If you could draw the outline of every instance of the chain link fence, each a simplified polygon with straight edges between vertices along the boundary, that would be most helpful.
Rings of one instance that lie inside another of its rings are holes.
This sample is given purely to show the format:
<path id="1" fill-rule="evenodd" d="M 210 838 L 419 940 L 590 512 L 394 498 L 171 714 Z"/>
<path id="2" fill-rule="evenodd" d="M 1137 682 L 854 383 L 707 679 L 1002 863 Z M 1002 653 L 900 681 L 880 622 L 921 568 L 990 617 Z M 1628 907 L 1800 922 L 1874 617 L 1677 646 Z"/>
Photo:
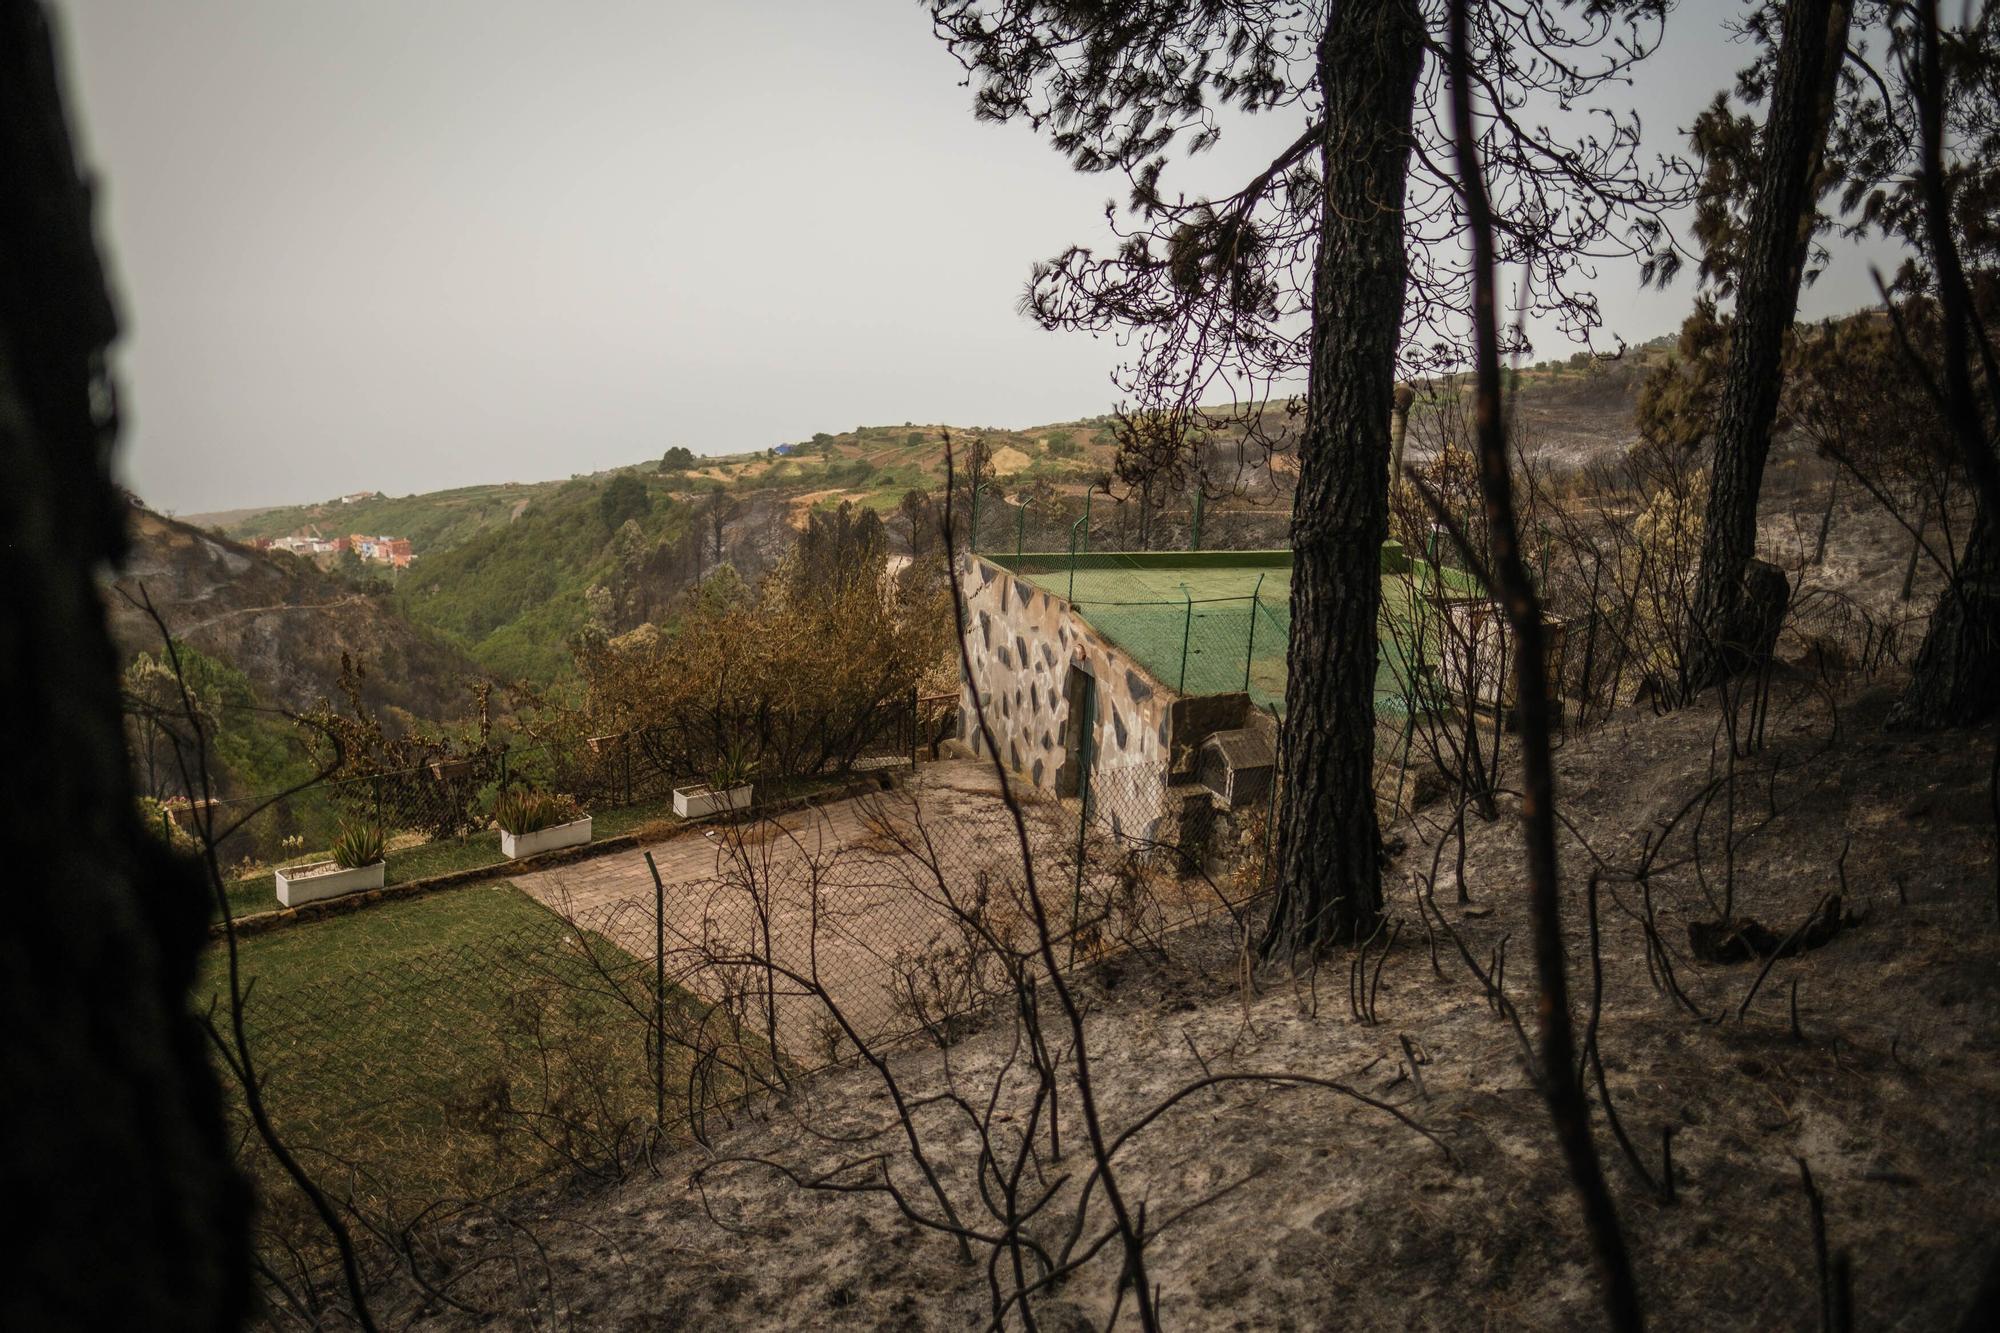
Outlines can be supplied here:
<path id="1" fill-rule="evenodd" d="M 1007 496 L 995 483 L 985 483 L 970 500 L 967 523 L 972 549 L 983 554 L 1020 556 L 1031 552 L 1106 553 L 1189 551 L 1264 551 L 1290 548 L 1290 498 L 1267 505 L 1212 502 L 1198 491 L 1158 499 L 1137 490 L 1117 499 L 1093 489 L 1080 496 L 1059 494 Z"/>
<path id="2" fill-rule="evenodd" d="M 485 887 L 360 912 L 242 942 L 243 1020 L 273 1123 L 328 1193 L 378 1238 L 537 1186 L 616 1179 L 651 1149 L 709 1135 L 747 1097 L 897 1040 L 956 1041 L 991 1001 L 1012 993 L 1018 967 L 1039 967 L 1041 926 L 1060 967 L 1084 966 L 1133 949 L 1156 950 L 1194 925 L 1219 923 L 1217 966 L 1242 941 L 1246 906 L 1260 890 L 1271 856 L 1264 805 L 1235 809 L 1153 767 L 1106 771 L 1076 798 L 1017 792 L 1019 821 L 981 766 L 963 760 L 880 795 L 717 829 L 714 873 L 651 879 L 652 892 L 605 898 L 543 886 L 532 903 L 513 890 Z M 309 1208 L 250 1129 L 239 1087 L 231 1108 L 244 1162 L 263 1188 L 265 1247 L 323 1278 L 330 1259 Z M 399 911 L 428 903 L 451 914 L 454 944 L 417 948 Z M 211 972 L 219 1012 L 229 996 L 218 956 Z"/>
<path id="3" fill-rule="evenodd" d="M 987 559 L 1071 604 L 1084 618 L 1170 688 L 1187 696 L 1245 692 L 1259 708 L 1284 708 L 1291 629 L 1292 556 L 1287 551 L 1077 552 L 1065 551 L 986 555 Z M 1381 630 L 1373 692 L 1377 717 L 1400 719 L 1427 705 L 1446 641 L 1437 629 L 1445 605 L 1478 598 L 1472 580 L 1461 572 L 1411 559 L 1392 542 L 1382 552 Z"/>
<path id="4" fill-rule="evenodd" d="M 204 802 L 168 801 L 161 815 L 190 833 L 206 830 L 216 841 L 219 859 L 238 879 L 258 881 L 237 893 L 248 906 L 269 882 L 269 868 L 324 857 L 344 824 L 366 823 L 385 831 L 391 883 L 500 857 L 490 812 L 497 792 L 510 787 L 528 787 L 568 795 L 597 820 L 596 836 L 622 832 L 671 815 L 673 790 L 707 778 L 689 760 L 685 735 L 651 727 L 589 738 L 499 746 L 360 776 L 332 777 L 283 792 L 232 797 Z M 872 708 L 842 735 L 816 744 L 806 758 L 764 781 L 760 798 L 811 790 L 815 779 L 842 777 L 856 770 L 910 761 L 918 747 L 937 743 L 940 709 L 937 700 L 911 697 Z M 757 719 L 747 719 L 743 734 L 756 735 Z"/>

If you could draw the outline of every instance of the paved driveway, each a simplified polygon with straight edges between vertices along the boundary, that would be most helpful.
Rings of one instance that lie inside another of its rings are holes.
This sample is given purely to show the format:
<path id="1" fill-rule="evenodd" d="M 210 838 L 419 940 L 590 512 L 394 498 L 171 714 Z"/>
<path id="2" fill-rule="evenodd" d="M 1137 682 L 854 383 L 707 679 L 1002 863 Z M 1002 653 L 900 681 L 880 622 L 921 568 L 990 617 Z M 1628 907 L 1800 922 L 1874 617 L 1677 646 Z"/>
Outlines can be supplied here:
<path id="1" fill-rule="evenodd" d="M 669 966 L 681 986 L 716 1002 L 737 991 L 760 995 L 765 982 L 759 970 L 718 964 L 718 958 L 768 957 L 800 978 L 815 978 L 860 1031 L 872 1038 L 911 1028 L 913 1019 L 897 999 L 919 957 L 959 938 L 947 902 L 965 904 L 1021 881 L 1019 843 L 990 764 L 976 759 L 922 764 L 907 785 L 894 791 L 837 801 L 738 829 L 706 826 L 649 846 L 665 885 L 665 940 Z M 608 936 L 637 958 L 655 956 L 654 883 L 642 854 L 636 850 L 515 877 L 511 882 L 541 902 Z M 1044 902 L 1068 906 L 1075 878 L 1076 803 L 1042 798 L 1024 802 Z M 776 1003 L 780 1044 L 800 1060 L 825 1051 L 826 1010 L 800 986 L 779 981 Z M 920 980 L 919 992 L 932 999 L 931 984 Z"/>

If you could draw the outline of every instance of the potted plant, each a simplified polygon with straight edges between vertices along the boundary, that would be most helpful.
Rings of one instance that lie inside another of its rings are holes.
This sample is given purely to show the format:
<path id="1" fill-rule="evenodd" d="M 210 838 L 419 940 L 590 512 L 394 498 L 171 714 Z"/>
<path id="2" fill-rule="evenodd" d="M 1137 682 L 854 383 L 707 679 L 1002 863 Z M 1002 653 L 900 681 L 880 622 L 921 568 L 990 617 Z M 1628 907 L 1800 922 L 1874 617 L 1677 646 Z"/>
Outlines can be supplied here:
<path id="1" fill-rule="evenodd" d="M 739 740 L 730 745 L 718 763 L 709 782 L 675 789 L 673 794 L 675 813 L 683 818 L 697 818 L 723 810 L 747 809 L 751 802 L 755 764 L 746 746 Z"/>
<path id="2" fill-rule="evenodd" d="M 494 802 L 494 819 L 500 828 L 503 854 L 509 859 L 517 859 L 546 851 L 588 844 L 592 835 L 592 817 L 581 811 L 574 798 L 528 788 L 512 788 L 501 793 Z"/>
<path id="3" fill-rule="evenodd" d="M 275 874 L 277 900 L 286 907 L 382 888 L 386 880 L 385 835 L 381 827 L 371 822 L 343 823 L 330 849 L 332 858 L 278 869 Z"/>

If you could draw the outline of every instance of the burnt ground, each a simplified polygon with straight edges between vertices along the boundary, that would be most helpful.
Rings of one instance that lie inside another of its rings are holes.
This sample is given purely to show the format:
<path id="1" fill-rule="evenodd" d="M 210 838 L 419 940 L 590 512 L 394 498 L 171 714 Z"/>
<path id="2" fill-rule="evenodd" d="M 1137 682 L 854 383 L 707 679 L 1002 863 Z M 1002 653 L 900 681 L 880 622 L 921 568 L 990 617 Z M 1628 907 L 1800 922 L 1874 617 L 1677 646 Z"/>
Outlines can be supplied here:
<path id="1" fill-rule="evenodd" d="M 1819 1323 L 1818 1275 L 1800 1157 L 1823 1192 L 1829 1246 L 1850 1256 L 1857 1328 L 1953 1327 L 1995 1251 L 2000 1212 L 2000 950 L 1987 770 L 1996 732 L 1915 737 L 1881 730 L 1894 681 L 1852 682 L 1836 692 L 1795 673 L 1778 680 L 1764 750 L 1738 764 L 1733 829 L 1724 796 L 1675 818 L 1727 765 L 1712 704 L 1661 718 L 1631 712 L 1560 749 L 1565 921 L 1579 1020 L 1590 1001 L 1585 872 L 1602 864 L 1603 1054 L 1613 1101 L 1650 1174 L 1658 1176 L 1661 1127 L 1672 1126 L 1675 1203 L 1659 1202 L 1619 1153 L 1593 1097 L 1597 1145 L 1626 1227 L 1651 1322 L 1658 1328 L 1806 1328 Z M 1100 964 L 1084 981 L 1088 1042 L 1103 1119 L 1115 1132 L 1206 1071 L 1287 1071 L 1340 1080 L 1419 1121 L 1439 1143 L 1335 1091 L 1241 1083 L 1199 1091 L 1164 1113 L 1120 1151 L 1121 1184 L 1158 1229 L 1147 1255 L 1167 1326 L 1189 1328 L 1588 1328 L 1602 1325 L 1591 1255 L 1518 1039 L 1448 937 L 1419 925 L 1416 895 L 1449 821 L 1437 805 L 1399 824 L 1389 911 L 1405 923 L 1382 968 L 1375 1025 L 1352 1017 L 1344 954 L 1309 975 L 1243 978 L 1225 931 L 1183 935 L 1161 956 Z M 465 1267 L 453 1296 L 486 1314 L 419 1307 L 403 1292 L 380 1296 L 388 1320 L 432 1326 L 627 1328 L 979 1328 L 991 1319 L 984 1264 L 959 1264 L 949 1240 L 911 1225 L 883 1195 L 806 1192 L 757 1157 L 809 1176 L 874 1152 L 891 1155 L 895 1180 L 916 1185 L 879 1080 L 852 1066 L 819 1076 L 789 1104 L 754 1107 L 725 1132 L 608 1192 L 551 1203 L 518 1226 L 465 1226 L 450 1246 Z M 1482 967 L 1506 940 L 1505 994 L 1531 1024 L 1534 997 L 1517 823 L 1469 826 L 1460 906 L 1455 844 L 1441 857 L 1437 906 Z M 1758 964 L 1704 965 L 1689 956 L 1687 931 L 1734 882 L 1734 909 L 1786 935 L 1840 884 L 1844 846 L 1847 926 L 1819 949 L 1777 962 L 1740 1020 Z M 1018 1035 L 1004 1016 L 950 1048 L 904 1047 L 892 1066 L 914 1096 L 956 1091 L 983 1105 Z M 1040 1328 L 1103 1326 L 1120 1266 L 1110 1247 L 1035 1308 Z M 976 1215 L 973 1134 L 949 1103 L 932 1101 L 915 1116 L 962 1209 Z M 1642 888 L 1629 877 L 1648 834 L 1662 850 L 1646 886 L 1689 1009 L 1649 980 Z M 1062 1174 L 1087 1171 L 1074 1094 L 1064 1096 Z M 1074 1216 L 1072 1182 L 1031 1229 L 1058 1238 Z M 1404 1035 L 1423 1055 L 1421 1089 L 1402 1060 Z M 999 1107 L 1020 1106 L 1021 1079 L 1006 1077 Z"/>

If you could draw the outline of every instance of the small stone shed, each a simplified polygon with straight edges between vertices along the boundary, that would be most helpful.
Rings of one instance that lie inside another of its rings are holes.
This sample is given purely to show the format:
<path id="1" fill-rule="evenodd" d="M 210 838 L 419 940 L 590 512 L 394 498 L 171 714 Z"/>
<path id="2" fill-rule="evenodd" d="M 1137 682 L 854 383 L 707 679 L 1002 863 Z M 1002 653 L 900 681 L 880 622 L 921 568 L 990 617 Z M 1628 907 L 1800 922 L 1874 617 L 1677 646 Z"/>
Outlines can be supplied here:
<path id="1" fill-rule="evenodd" d="M 1243 689 L 1207 694 L 1183 693 L 1167 685 L 1128 647 L 1095 626 L 1066 598 L 987 557 L 961 555 L 958 572 L 965 598 L 968 677 L 962 681 L 959 734 L 976 753 L 985 753 L 974 709 L 975 696 L 984 703 L 987 723 L 1007 767 L 1037 789 L 1059 796 L 1075 796 L 1083 768 L 1088 765 L 1092 803 L 1116 834 L 1143 839 L 1175 840 L 1187 797 L 1203 792 L 1196 784 L 1202 743 L 1215 734 L 1253 728 L 1275 735 L 1275 722 Z"/>
<path id="2" fill-rule="evenodd" d="M 1074 796 L 1087 768 L 1093 807 L 1125 837 L 1181 842 L 1195 814 L 1234 817 L 1268 801 L 1275 777 L 1277 715 L 1285 696 L 1292 560 L 1290 551 L 1230 551 L 961 554 L 957 568 L 966 607 L 967 677 L 962 681 L 959 735 L 979 753 L 983 748 L 971 705 L 981 699 L 1003 763 L 1027 783 L 1054 796 Z M 1497 620 L 1489 598 L 1472 575 L 1413 558 L 1392 541 L 1381 549 L 1384 634 L 1375 674 L 1378 779 L 1400 802 L 1412 711 L 1435 707 L 1438 691 L 1471 689 L 1483 707 L 1508 706 Z M 1559 666 L 1565 641 L 1561 625 L 1551 626 Z"/>

